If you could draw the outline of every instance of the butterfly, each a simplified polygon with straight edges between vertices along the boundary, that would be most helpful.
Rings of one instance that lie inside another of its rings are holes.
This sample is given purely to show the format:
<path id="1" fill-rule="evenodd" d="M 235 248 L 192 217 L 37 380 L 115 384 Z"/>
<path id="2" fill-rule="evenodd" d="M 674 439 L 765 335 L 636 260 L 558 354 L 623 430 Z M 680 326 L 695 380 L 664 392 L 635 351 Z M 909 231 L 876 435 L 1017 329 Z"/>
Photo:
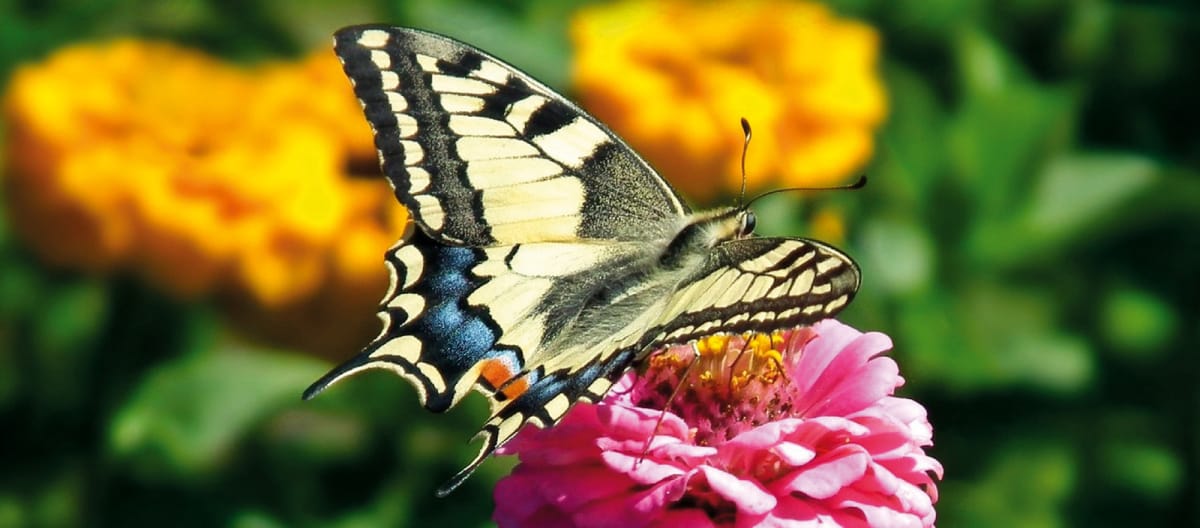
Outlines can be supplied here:
<path id="1" fill-rule="evenodd" d="M 384 255 L 392 282 L 378 309 L 383 331 L 360 352 L 315 382 L 303 395 L 307 400 L 343 378 L 367 369 L 389 369 L 414 384 L 424 408 L 445 412 L 473 388 L 490 398 L 492 415 L 476 436 L 484 441 L 478 456 L 438 491 L 444 496 L 464 481 L 497 447 L 512 438 L 524 425 L 551 426 L 576 402 L 600 400 L 619 377 L 656 349 L 713 334 L 763 331 L 809 324 L 836 314 L 852 299 L 861 281 L 858 266 L 842 252 L 812 239 L 754 237 L 755 215 L 744 206 L 693 213 L 669 184 L 613 132 L 570 101 L 523 72 L 478 49 L 443 36 L 408 28 L 364 24 L 337 31 L 333 45 L 373 130 L 382 170 L 411 216 L 405 237 Z"/>

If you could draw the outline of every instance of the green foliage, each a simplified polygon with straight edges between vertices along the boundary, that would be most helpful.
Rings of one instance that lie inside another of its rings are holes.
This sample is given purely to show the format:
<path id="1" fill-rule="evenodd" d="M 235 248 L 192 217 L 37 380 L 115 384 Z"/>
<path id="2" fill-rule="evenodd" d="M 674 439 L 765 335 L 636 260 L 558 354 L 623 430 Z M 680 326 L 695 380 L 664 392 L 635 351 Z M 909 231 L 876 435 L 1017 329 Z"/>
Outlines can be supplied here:
<path id="1" fill-rule="evenodd" d="M 168 480 L 201 477 L 221 470 L 227 454 L 250 427 L 295 401 L 295 388 L 309 382 L 323 372 L 324 366 L 320 362 L 292 355 L 267 354 L 240 347 L 204 347 L 190 355 L 163 362 L 146 375 L 134 389 L 127 402 L 122 404 L 110 423 L 107 452 L 112 459 L 127 464 L 143 478 Z"/>
<path id="2" fill-rule="evenodd" d="M 1197 524 L 1197 358 L 1200 275 L 1199 75 L 1190 54 L 1200 40 L 1196 10 L 1183 2 L 920 0 L 842 0 L 832 3 L 845 14 L 865 19 L 882 31 L 890 110 L 865 191 L 816 197 L 848 212 L 848 252 L 863 264 L 864 289 L 845 316 L 859 327 L 892 335 L 909 395 L 927 406 L 935 429 L 935 455 L 947 466 L 938 509 L 944 526 L 1184 526 Z M 368 374 L 303 404 L 299 392 L 328 366 L 316 360 L 239 341 L 207 304 L 168 301 L 130 278 L 81 276 L 41 266 L 0 221 L 0 402 L 7 447 L 0 455 L 0 526 L 139 525 L 266 527 L 321 526 L 485 525 L 491 513 L 490 487 L 513 463 L 492 461 L 448 500 L 433 499 L 433 490 L 475 453 L 464 441 L 487 413 L 480 400 L 440 417 L 419 409 L 410 387 L 384 374 Z M 0 2 L 0 78 L 64 43 L 130 34 L 172 39 L 240 60 L 289 55 L 323 44 L 335 27 L 356 22 L 385 20 L 454 34 L 510 60 L 554 86 L 566 87 L 570 53 L 565 24 L 572 7 L 551 1 L 281 2 L 108 2 Z M 763 231 L 795 234 L 804 223 L 791 202 L 763 201 Z"/>

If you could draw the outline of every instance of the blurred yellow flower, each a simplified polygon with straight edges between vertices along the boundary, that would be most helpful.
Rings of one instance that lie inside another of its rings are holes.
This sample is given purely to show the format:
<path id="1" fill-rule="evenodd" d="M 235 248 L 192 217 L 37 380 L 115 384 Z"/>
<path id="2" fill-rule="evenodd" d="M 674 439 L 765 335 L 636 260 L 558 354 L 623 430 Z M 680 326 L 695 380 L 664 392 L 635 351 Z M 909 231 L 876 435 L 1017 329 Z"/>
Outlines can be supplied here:
<path id="1" fill-rule="evenodd" d="M 751 185 L 814 186 L 835 184 L 862 167 L 872 154 L 874 129 L 884 120 L 887 105 L 885 91 L 877 71 L 879 36 L 872 27 L 834 16 L 824 5 L 778 0 L 703 3 L 676 0 L 661 2 L 634 1 L 599 5 L 579 10 L 570 29 L 576 49 L 573 83 L 584 106 L 615 129 L 690 197 L 707 202 L 724 192 L 736 192 L 741 183 L 739 163 L 743 140 L 738 118 L 747 117 L 755 131 L 753 153 L 747 161 L 747 177 Z"/>
<path id="2" fill-rule="evenodd" d="M 378 173 L 370 131 L 335 58 L 328 50 L 301 61 L 240 68 L 194 51 L 162 43 L 126 40 L 100 45 L 83 45 L 62 49 L 42 63 L 24 66 L 15 73 L 4 100 L 9 146 L 6 188 L 14 226 L 38 255 L 54 265 L 97 272 L 137 271 L 158 286 L 185 299 L 210 294 L 262 313 L 261 320 L 297 322 L 294 315 L 314 313 L 313 306 L 370 313 L 387 281 L 381 254 L 399 237 L 408 218 Z M 371 178 L 352 178 L 356 168 Z"/>

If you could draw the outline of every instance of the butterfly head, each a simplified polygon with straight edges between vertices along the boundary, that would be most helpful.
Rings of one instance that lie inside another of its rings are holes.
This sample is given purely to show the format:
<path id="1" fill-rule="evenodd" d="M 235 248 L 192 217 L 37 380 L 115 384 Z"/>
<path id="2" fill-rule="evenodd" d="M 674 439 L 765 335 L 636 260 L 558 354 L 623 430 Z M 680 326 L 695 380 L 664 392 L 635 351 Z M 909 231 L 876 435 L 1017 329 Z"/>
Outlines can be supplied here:
<path id="1" fill-rule="evenodd" d="M 695 215 L 692 219 L 691 225 L 702 234 L 700 244 L 710 248 L 729 240 L 748 238 L 753 236 L 757 221 L 756 215 L 748 209 L 741 207 L 735 208 L 722 208 Z"/>
<path id="2" fill-rule="evenodd" d="M 737 233 L 737 238 L 747 238 L 753 235 L 756 224 L 756 217 L 752 210 L 739 210 L 737 216 L 739 226 Z"/>

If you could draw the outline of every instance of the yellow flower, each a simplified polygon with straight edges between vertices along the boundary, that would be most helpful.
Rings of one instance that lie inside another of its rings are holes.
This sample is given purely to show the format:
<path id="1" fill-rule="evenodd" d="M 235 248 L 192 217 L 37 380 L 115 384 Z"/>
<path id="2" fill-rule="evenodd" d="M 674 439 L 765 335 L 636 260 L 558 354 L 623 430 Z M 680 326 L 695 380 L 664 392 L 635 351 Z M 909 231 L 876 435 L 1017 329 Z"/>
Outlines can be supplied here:
<path id="1" fill-rule="evenodd" d="M 738 119 L 746 117 L 754 129 L 753 150 L 747 161 L 747 177 L 751 185 L 814 186 L 835 184 L 866 164 L 873 150 L 872 134 L 886 115 L 886 96 L 877 69 L 879 35 L 869 26 L 834 16 L 826 7 L 814 3 L 777 0 L 700 3 L 677 1 L 658 2 L 634 1 L 583 8 L 575 17 L 570 31 L 576 47 L 574 85 L 584 106 L 615 129 L 690 197 L 708 201 L 723 192 L 736 192 L 742 183 L 739 164 L 743 138 Z"/>
<path id="2" fill-rule="evenodd" d="M 401 234 L 408 217 L 378 173 L 370 131 L 334 56 L 326 50 L 300 62 L 238 67 L 193 51 L 162 43 L 124 40 L 102 45 L 83 45 L 62 49 L 42 63 L 21 67 L 14 75 L 3 102 L 8 134 L 8 200 L 14 226 L 36 253 L 53 265 L 95 272 L 135 271 L 156 285 L 183 298 L 214 295 L 265 326 L 251 330 L 264 335 L 320 341 L 295 329 L 333 324 L 335 313 L 370 313 L 387 281 L 381 255 Z M 352 177 L 352 171 L 369 171 L 372 178 Z"/>

